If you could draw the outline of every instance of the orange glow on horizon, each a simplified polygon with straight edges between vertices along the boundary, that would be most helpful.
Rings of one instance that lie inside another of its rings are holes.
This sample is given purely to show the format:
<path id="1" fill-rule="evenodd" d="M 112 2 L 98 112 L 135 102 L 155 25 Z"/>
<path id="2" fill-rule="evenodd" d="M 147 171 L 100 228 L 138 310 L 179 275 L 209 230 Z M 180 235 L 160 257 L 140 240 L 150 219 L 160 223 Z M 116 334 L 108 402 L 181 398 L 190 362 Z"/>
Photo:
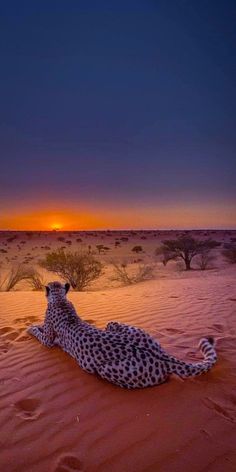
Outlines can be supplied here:
<path id="1" fill-rule="evenodd" d="M 18 230 L 47 231 L 51 230 L 62 231 L 117 229 L 183 229 L 220 228 L 236 229 L 236 213 L 234 204 L 221 204 L 197 205 L 191 204 L 187 205 L 171 205 L 171 204 L 151 206 L 138 204 L 133 207 L 119 207 L 99 209 L 93 208 L 73 209 L 72 205 L 59 210 L 48 210 L 42 209 L 27 211 L 22 210 L 14 211 L 8 209 L 7 213 L 2 211 L 0 215 L 0 230 Z"/>
<path id="2" fill-rule="evenodd" d="M 55 223 L 51 224 L 51 230 L 55 231 L 59 231 L 63 229 L 63 225 L 59 223 Z"/>

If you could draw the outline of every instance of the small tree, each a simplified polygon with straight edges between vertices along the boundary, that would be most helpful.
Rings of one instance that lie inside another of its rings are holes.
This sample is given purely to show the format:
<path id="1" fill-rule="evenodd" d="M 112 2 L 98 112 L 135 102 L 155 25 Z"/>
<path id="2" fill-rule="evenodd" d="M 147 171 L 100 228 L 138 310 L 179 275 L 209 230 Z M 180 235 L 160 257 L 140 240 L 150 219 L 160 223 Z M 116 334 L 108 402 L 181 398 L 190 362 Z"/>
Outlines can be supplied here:
<path id="1" fill-rule="evenodd" d="M 234 243 L 229 243 L 224 245 L 224 250 L 223 248 L 222 254 L 227 262 L 233 264 L 235 264 L 236 262 L 236 244 Z"/>
<path id="2" fill-rule="evenodd" d="M 101 253 L 104 249 L 104 245 L 103 244 L 100 244 L 96 245 L 96 247 L 98 251 L 99 254 L 101 254 Z"/>
<path id="3" fill-rule="evenodd" d="M 181 259 L 184 261 L 186 270 L 191 270 L 191 265 L 192 259 L 197 255 L 202 254 L 207 251 L 209 252 L 214 248 L 221 244 L 216 241 L 209 239 L 201 241 L 196 239 L 191 236 L 183 235 L 178 238 L 171 240 L 165 240 L 160 248 L 155 251 L 156 256 L 162 254 L 163 258 L 162 262 L 165 266 L 170 260 L 174 260 Z"/>
<path id="4" fill-rule="evenodd" d="M 78 291 L 82 291 L 88 284 L 99 277 L 101 273 L 102 267 L 101 263 L 95 259 L 92 255 L 87 252 L 83 251 L 77 252 L 65 252 L 62 248 L 47 254 L 44 260 L 39 264 L 44 268 L 48 270 L 49 272 L 53 272 L 60 276 L 63 280 L 67 281 L 71 284 L 72 288 Z"/>

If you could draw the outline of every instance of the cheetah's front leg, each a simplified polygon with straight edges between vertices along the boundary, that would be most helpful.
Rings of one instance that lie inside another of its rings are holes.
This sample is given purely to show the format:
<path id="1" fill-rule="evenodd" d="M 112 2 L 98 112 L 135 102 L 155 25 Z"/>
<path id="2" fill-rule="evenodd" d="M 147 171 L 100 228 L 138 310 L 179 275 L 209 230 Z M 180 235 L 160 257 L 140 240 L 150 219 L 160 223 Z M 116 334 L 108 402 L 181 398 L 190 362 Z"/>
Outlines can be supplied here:
<path id="1" fill-rule="evenodd" d="M 55 335 L 52 327 L 50 323 L 48 323 L 42 326 L 32 326 L 26 331 L 30 334 L 34 336 L 44 345 L 48 347 L 53 347 L 54 345 L 54 341 Z"/>
<path id="2" fill-rule="evenodd" d="M 109 322 L 106 327 L 105 330 L 109 332 L 116 333 L 121 333 L 125 334 L 127 331 L 129 334 L 130 326 L 122 323 L 116 322 Z"/>

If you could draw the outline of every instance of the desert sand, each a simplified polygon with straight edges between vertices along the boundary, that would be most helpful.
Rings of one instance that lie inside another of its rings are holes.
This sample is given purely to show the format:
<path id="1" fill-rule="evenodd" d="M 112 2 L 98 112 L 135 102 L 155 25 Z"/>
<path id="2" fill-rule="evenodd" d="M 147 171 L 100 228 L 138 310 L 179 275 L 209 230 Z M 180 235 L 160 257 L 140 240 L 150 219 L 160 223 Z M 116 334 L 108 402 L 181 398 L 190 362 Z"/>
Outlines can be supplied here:
<path id="1" fill-rule="evenodd" d="M 0 382 L 1 386 L 0 403 L 0 470 L 8 472 L 64 472 L 68 471 L 101 472 L 179 472 L 184 470 L 194 472 L 235 472 L 236 464 L 235 444 L 236 440 L 236 289 L 235 282 L 236 268 L 218 258 L 212 270 L 183 272 L 176 269 L 177 263 L 172 263 L 166 267 L 158 265 L 156 279 L 125 287 L 119 286 L 109 286 L 107 282 L 83 292 L 69 292 L 68 297 L 74 304 L 81 317 L 101 328 L 113 320 L 129 323 L 145 329 L 161 342 L 167 350 L 182 359 L 196 360 L 201 358 L 197 348 L 199 339 L 206 335 L 213 335 L 217 343 L 218 362 L 210 372 L 201 376 L 184 380 L 174 376 L 166 383 L 156 387 L 132 391 L 119 388 L 81 370 L 75 360 L 57 348 L 46 348 L 26 333 L 27 326 L 43 321 L 46 305 L 45 293 L 30 291 L 24 287 L 8 293 L 0 292 Z M 36 235 L 29 237 L 22 250 L 17 252 L 17 240 L 9 244 L 8 259 L 26 257 L 33 252 L 32 248 L 39 245 Z M 150 259 L 156 244 L 156 238 L 150 234 L 142 243 L 146 251 L 143 257 Z M 56 240 L 60 235 L 40 235 L 42 246 L 52 246 L 52 237 Z M 133 235 L 133 240 L 129 241 L 122 255 L 126 256 L 134 244 L 140 243 L 140 235 Z M 104 244 L 114 246 L 114 239 L 118 235 L 104 236 Z M 226 236 L 222 233 L 211 236 L 219 240 L 225 240 Z M 41 256 L 42 251 L 36 249 L 37 256 Z M 51 281 L 58 278 L 49 274 Z M 1 241 L 3 248 L 5 239 L 5 234 Z M 111 249 L 114 253 L 123 249 Z"/>

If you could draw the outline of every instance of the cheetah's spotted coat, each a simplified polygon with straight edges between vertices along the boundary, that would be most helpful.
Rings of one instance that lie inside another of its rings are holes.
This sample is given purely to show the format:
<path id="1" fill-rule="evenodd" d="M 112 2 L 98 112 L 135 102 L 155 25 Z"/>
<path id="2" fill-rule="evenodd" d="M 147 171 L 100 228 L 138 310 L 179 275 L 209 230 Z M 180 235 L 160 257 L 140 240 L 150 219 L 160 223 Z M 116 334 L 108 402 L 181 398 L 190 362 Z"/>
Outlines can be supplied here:
<path id="1" fill-rule="evenodd" d="M 40 326 L 31 326 L 28 331 L 37 338 L 40 342 L 48 347 L 59 346 L 66 352 L 76 359 L 80 366 L 89 373 L 96 373 L 105 379 L 121 387 L 132 388 L 141 388 L 160 384 L 167 380 L 169 374 L 174 373 L 182 377 L 195 376 L 207 371 L 213 366 L 217 359 L 213 338 L 204 338 L 200 341 L 199 346 L 204 356 L 204 361 L 196 363 L 188 363 L 181 361 L 165 352 L 158 342 L 151 337 L 148 333 L 138 328 L 115 322 L 109 322 L 105 330 L 99 329 L 85 322 L 78 316 L 72 303 L 66 299 L 66 294 L 69 289 L 69 284 L 62 285 L 58 282 L 52 282 L 46 286 L 48 302 L 44 325 Z"/>

